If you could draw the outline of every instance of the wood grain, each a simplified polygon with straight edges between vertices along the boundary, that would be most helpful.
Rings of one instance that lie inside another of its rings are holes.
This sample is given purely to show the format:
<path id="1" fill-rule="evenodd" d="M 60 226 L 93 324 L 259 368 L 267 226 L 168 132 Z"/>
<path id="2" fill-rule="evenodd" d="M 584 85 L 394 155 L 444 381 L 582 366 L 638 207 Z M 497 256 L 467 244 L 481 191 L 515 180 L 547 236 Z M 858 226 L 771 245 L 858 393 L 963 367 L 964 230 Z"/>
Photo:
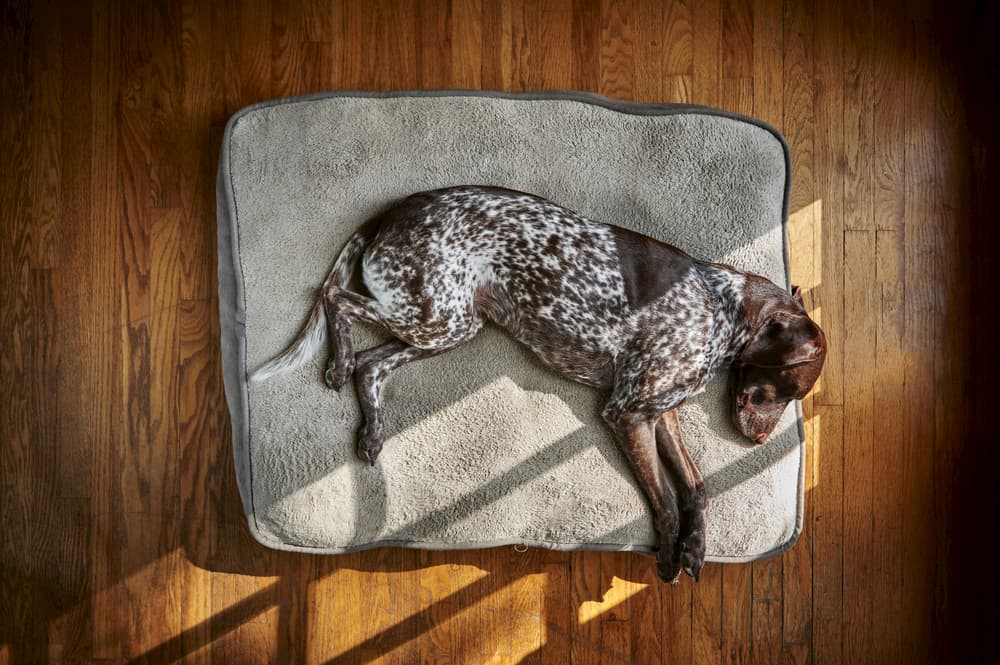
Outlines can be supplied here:
<path id="1" fill-rule="evenodd" d="M 995 362 L 991 303 L 995 154 L 994 110 L 983 93 L 997 68 L 995 7 L 937 2 L 698 0 L 320 2 L 157 0 L 153 3 L 9 1 L 0 20 L 0 138 L 6 159 L 0 161 L 0 527 L 0 662 L 609 663 L 997 662 L 995 535 L 982 530 L 996 519 L 992 402 Z M 239 503 L 221 375 L 215 256 L 215 169 L 224 123 L 239 108 L 266 98 L 338 88 L 386 88 L 582 89 L 627 99 L 707 104 L 758 117 L 785 132 L 793 161 L 790 234 L 792 274 L 828 335 L 830 353 L 822 381 L 805 403 L 809 449 L 804 534 L 782 557 L 745 565 L 708 564 L 698 584 L 661 585 L 650 559 L 631 554 L 528 551 L 417 552 L 387 548 L 335 558 L 267 551 L 250 538 Z"/>

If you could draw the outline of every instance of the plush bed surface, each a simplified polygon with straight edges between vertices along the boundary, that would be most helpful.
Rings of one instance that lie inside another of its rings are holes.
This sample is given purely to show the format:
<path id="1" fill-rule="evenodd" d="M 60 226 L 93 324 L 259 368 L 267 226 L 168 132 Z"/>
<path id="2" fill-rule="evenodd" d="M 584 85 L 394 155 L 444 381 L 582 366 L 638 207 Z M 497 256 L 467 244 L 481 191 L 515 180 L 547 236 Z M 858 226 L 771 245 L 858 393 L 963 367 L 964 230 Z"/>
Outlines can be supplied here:
<path id="1" fill-rule="evenodd" d="M 535 193 L 593 219 L 630 228 L 680 247 L 697 257 L 724 262 L 787 286 L 786 222 L 789 166 L 787 146 L 776 131 L 756 121 L 701 107 L 640 105 L 575 93 L 509 94 L 442 91 L 383 93 L 338 92 L 257 104 L 234 115 L 225 129 L 218 180 L 219 277 L 223 367 L 240 491 L 251 531 L 261 543 L 279 549 L 334 553 L 385 545 L 440 549 L 522 544 L 560 549 L 655 550 L 656 539 L 646 502 L 599 414 L 607 395 L 551 374 L 530 352 L 492 325 L 459 349 L 396 369 L 383 390 L 388 440 L 375 468 L 355 458 L 355 436 L 361 420 L 352 385 L 338 394 L 323 384 L 324 351 L 301 369 L 258 384 L 248 384 L 248 373 L 285 348 L 303 323 L 319 287 L 346 239 L 363 221 L 409 193 L 457 184 L 489 184 Z M 707 543 L 709 561 L 746 561 L 781 553 L 795 542 L 802 526 L 804 447 L 799 403 L 787 409 L 773 437 L 764 446 L 751 446 L 731 425 L 725 374 L 680 408 L 681 431 L 710 491 Z M 385 332 L 358 323 L 353 336 L 358 350 L 387 339 Z"/>

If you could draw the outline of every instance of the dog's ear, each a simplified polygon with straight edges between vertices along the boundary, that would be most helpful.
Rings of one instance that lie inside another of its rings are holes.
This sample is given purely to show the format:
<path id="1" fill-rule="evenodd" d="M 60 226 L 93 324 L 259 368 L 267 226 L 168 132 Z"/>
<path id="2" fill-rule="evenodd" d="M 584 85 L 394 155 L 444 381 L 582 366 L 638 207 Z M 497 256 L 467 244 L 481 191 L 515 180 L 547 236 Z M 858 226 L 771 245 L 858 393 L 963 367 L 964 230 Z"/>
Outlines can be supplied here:
<path id="1" fill-rule="evenodd" d="M 804 307 L 802 295 L 800 287 L 797 285 L 792 285 L 791 296 L 800 306 Z"/>
<path id="2" fill-rule="evenodd" d="M 740 360 L 742 364 L 760 367 L 785 367 L 815 360 L 825 353 L 825 338 L 821 330 L 808 316 L 792 314 L 784 311 L 778 311 L 773 314 L 759 327 L 753 333 L 750 340 L 740 355 Z"/>

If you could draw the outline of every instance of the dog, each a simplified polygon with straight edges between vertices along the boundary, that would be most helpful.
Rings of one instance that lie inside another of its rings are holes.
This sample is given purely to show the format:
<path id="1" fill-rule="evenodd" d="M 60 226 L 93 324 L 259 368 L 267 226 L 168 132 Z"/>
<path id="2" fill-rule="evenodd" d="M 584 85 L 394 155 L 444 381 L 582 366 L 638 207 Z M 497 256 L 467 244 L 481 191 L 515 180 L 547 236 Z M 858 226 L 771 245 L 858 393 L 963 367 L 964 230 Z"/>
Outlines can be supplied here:
<path id="1" fill-rule="evenodd" d="M 697 581 L 704 562 L 706 493 L 702 477 L 683 444 L 676 409 L 721 370 L 732 367 L 733 419 L 740 432 L 759 445 L 771 434 L 787 404 L 806 395 L 819 376 L 826 354 L 825 335 L 806 313 L 797 286 L 789 293 L 766 279 L 728 266 L 695 259 L 680 249 L 626 229 L 593 221 L 538 196 L 496 187 L 460 186 L 413 194 L 364 224 L 346 243 L 324 283 L 305 326 L 289 348 L 253 373 L 254 382 L 302 366 L 329 338 L 331 354 L 324 382 L 338 392 L 353 375 L 364 419 L 358 442 L 358 457 L 374 465 L 385 439 L 380 392 L 389 372 L 406 363 L 438 355 L 472 339 L 488 320 L 498 325 L 528 347 L 551 369 L 567 378 L 611 393 L 602 413 L 650 504 L 660 543 L 656 556 L 659 578 L 676 585 L 682 570 Z M 396 339 L 355 354 L 349 330 L 358 319 L 385 327 Z M 367 296 L 348 288 L 359 264 Z"/>

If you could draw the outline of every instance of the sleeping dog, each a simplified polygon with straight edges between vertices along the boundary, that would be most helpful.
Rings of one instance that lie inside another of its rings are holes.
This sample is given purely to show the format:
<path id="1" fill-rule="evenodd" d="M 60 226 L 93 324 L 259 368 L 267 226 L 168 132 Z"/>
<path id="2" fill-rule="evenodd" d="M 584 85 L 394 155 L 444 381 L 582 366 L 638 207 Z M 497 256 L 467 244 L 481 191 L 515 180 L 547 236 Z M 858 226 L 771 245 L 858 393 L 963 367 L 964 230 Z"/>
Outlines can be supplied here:
<path id="1" fill-rule="evenodd" d="M 662 579 L 675 584 L 682 570 L 697 579 L 704 562 L 706 493 L 703 480 L 682 441 L 676 408 L 697 392 L 721 369 L 733 367 L 733 416 L 738 430 L 757 444 L 767 440 L 789 401 L 803 398 L 818 378 L 827 352 L 824 334 L 805 312 L 797 287 L 790 293 L 762 277 L 697 259 L 674 247 L 620 227 L 595 222 L 537 196 L 494 187 L 462 186 L 414 194 L 367 223 L 348 240 L 325 282 L 304 328 L 288 349 L 255 372 L 255 382 L 300 366 L 329 338 L 331 355 L 325 374 L 326 384 L 339 391 L 353 375 L 365 421 L 359 435 L 358 456 L 374 465 L 385 439 L 380 392 L 389 372 L 406 363 L 440 354 L 472 339 L 487 320 L 496 323 L 535 352 L 543 363 L 562 376 L 611 393 L 603 413 L 651 506 L 658 536 L 657 571 Z M 355 354 L 349 330 L 356 319 L 379 324 L 397 339 Z M 347 289 L 360 260 L 362 280 L 371 297 Z"/>

